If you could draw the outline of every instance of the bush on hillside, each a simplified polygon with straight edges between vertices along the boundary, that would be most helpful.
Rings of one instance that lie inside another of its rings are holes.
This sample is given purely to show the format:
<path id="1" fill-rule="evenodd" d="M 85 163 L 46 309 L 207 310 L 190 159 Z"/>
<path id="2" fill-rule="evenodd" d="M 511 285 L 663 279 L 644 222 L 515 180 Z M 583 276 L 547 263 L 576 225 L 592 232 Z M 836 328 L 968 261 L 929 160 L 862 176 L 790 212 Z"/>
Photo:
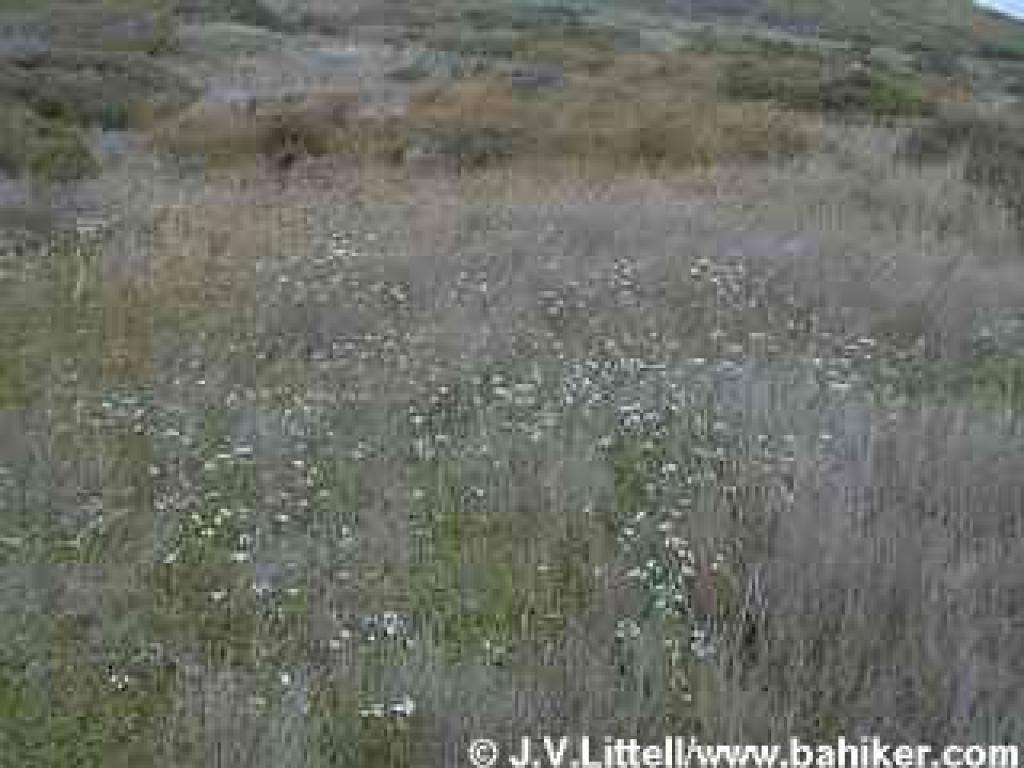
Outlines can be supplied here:
<path id="1" fill-rule="evenodd" d="M 1024 119 L 1014 114 L 985 115 L 972 110 L 946 110 L 913 131 L 902 150 L 904 158 L 916 164 L 945 162 L 958 153 L 964 153 L 964 179 L 991 192 L 1010 212 L 1020 226 L 1024 228 Z"/>
<path id="2" fill-rule="evenodd" d="M 158 145 L 183 159 L 200 158 L 215 165 L 229 165 L 261 157 L 269 160 L 287 164 L 303 156 L 317 156 L 332 152 L 342 147 L 342 135 L 348 123 L 353 97 L 348 93 L 332 92 L 308 96 L 295 103 L 281 102 L 253 105 L 247 108 L 231 105 L 206 104 L 190 110 L 160 130 L 155 138 Z"/>
<path id="3" fill-rule="evenodd" d="M 81 51 L 53 51 L 17 57 L 0 64 L 0 99 L 21 102 L 43 117 L 83 125 L 97 125 L 111 130 L 136 127 L 153 115 L 175 111 L 191 101 L 195 95 L 193 88 L 181 78 L 169 72 L 146 55 Z"/>
<path id="4" fill-rule="evenodd" d="M 79 131 L 75 128 L 59 121 L 45 118 L 18 104 L 0 103 L 0 171 L 15 177 L 30 177 L 50 181 L 64 181 L 83 178 L 97 172 L 98 166 Z"/>
<path id="5" fill-rule="evenodd" d="M 178 0 L 176 7 L 178 14 L 189 21 L 225 21 L 268 29 L 274 31 L 287 32 L 292 31 L 294 25 L 286 18 L 261 0 Z"/>
<path id="6" fill-rule="evenodd" d="M 839 113 L 862 113 L 880 116 L 913 116 L 927 113 L 931 107 L 919 84 L 913 77 L 884 71 L 859 60 L 848 66 L 834 66 L 816 56 L 780 57 L 766 65 L 764 60 L 741 56 L 727 68 L 723 84 L 726 96 L 739 100 L 772 101 L 793 109 Z"/>

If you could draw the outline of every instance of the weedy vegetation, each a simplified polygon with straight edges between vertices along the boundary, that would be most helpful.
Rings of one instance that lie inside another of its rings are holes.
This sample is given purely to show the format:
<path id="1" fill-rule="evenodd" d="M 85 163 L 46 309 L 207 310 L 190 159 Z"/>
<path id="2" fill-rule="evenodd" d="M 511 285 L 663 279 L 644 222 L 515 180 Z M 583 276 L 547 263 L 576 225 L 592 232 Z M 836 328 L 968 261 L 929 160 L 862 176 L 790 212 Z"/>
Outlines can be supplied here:
<path id="1" fill-rule="evenodd" d="M 657 741 L 678 732 L 708 743 L 823 741 L 874 735 L 893 743 L 1021 743 L 1024 739 L 1024 506 L 1024 297 L 1020 114 L 1006 88 L 1014 25 L 947 3 L 667 3 L 376 3 L 113 0 L 92 5 L 4 3 L 0 71 L 0 687 L 0 766 L 363 767 L 462 766 L 470 739 L 587 732 Z"/>

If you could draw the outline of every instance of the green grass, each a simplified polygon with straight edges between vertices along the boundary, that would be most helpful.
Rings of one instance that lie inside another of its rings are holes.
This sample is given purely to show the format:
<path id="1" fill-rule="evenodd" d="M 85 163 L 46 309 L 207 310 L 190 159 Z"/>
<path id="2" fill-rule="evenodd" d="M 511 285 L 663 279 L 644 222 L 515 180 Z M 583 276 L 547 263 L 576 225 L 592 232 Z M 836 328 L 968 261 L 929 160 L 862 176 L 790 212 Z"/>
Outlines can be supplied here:
<path id="1" fill-rule="evenodd" d="M 586 550 L 586 520 L 573 520 L 573 510 L 560 510 L 568 519 L 559 522 L 568 527 L 554 540 L 546 539 L 551 527 L 539 518 L 555 511 L 541 506 L 521 509 L 515 520 L 507 515 L 489 513 L 485 503 L 471 496 L 477 486 L 458 476 L 467 468 L 454 465 L 445 470 L 443 463 L 435 469 L 436 479 L 424 476 L 429 492 L 417 501 L 426 524 L 422 558 L 409 573 L 414 615 L 434 625 L 449 657 L 454 660 L 474 657 L 490 644 L 503 649 L 541 641 L 558 635 L 567 617 L 582 609 L 592 586 L 591 563 Z"/>
<path id="2" fill-rule="evenodd" d="M 169 699 L 158 686 L 117 691 L 103 664 L 84 664 L 71 653 L 61 658 L 61 645 L 51 637 L 49 650 L 58 673 L 41 686 L 38 681 L 26 680 L 22 670 L 0 669 L 0 764 L 5 768 L 30 765 L 43 767 L 78 766 L 85 768 L 127 768 L 156 760 L 159 720 L 166 716 Z"/>

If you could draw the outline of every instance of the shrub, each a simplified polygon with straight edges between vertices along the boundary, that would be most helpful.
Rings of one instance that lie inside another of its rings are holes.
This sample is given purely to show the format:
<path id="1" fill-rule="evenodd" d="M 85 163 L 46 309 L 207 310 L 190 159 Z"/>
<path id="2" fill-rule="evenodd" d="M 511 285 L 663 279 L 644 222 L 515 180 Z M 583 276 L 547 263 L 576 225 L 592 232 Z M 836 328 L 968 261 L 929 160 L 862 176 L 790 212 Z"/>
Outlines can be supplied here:
<path id="1" fill-rule="evenodd" d="M 55 51 L 16 58 L 0 68 L 0 98 L 19 101 L 45 117 L 85 125 L 95 124 L 105 128 L 118 129 L 134 127 L 146 121 L 150 115 L 176 111 L 194 98 L 194 89 L 180 77 L 172 74 L 148 57 L 134 54 L 81 51 Z"/>
<path id="2" fill-rule="evenodd" d="M 976 111 L 959 109 L 944 111 L 911 133 L 902 151 L 903 157 L 914 164 L 945 162 L 956 153 L 963 152 L 965 156 L 964 175 L 965 180 L 989 191 L 1005 205 L 1020 225 L 1024 225 L 1024 123 L 1019 116 L 1004 114 L 986 115 Z"/>
<path id="3" fill-rule="evenodd" d="M 179 0 L 176 9 L 181 16 L 192 21 L 226 21 L 285 32 L 291 31 L 294 25 L 282 15 L 260 0 Z"/>
<path id="4" fill-rule="evenodd" d="M 918 86 L 910 78 L 859 70 L 821 85 L 819 101 L 825 110 L 842 112 L 861 111 L 884 116 L 912 116 L 927 112 L 928 106 Z"/>
<path id="5" fill-rule="evenodd" d="M 930 72 L 945 76 L 959 75 L 962 70 L 959 56 L 955 52 L 944 49 L 925 48 L 915 54 L 915 67 L 922 72 Z"/>
<path id="6" fill-rule="evenodd" d="M 42 180 L 59 181 L 83 178 L 97 172 L 98 166 L 77 129 L 59 121 L 42 117 L 21 105 L 7 104 L 0 107 L 0 169 L 12 176 L 31 176 Z"/>
<path id="7" fill-rule="evenodd" d="M 159 131 L 156 136 L 157 144 L 184 158 L 200 157 L 216 165 L 231 164 L 259 157 L 289 162 L 301 155 L 323 155 L 339 149 L 343 144 L 341 134 L 347 123 L 351 98 L 349 94 L 331 92 L 309 96 L 296 103 L 277 102 L 244 108 L 232 105 L 205 104 L 190 110 Z"/>
<path id="8" fill-rule="evenodd" d="M 767 66 L 763 60 L 746 57 L 737 58 L 726 70 L 723 86 L 725 94 L 733 99 L 773 101 L 799 110 L 844 113 L 864 113 L 881 116 L 913 116 L 928 112 L 931 107 L 919 83 L 911 76 L 888 72 L 860 61 L 844 67 L 841 62 L 828 62 L 815 55 L 802 55 L 794 57 L 779 57 Z"/>
<path id="9" fill-rule="evenodd" d="M 80 2 L 39 2 L 26 7 L 23 13 L 5 14 L 5 22 L 15 25 L 21 35 L 40 41 L 46 48 L 100 51 L 106 53 L 129 53 L 156 54 L 173 49 L 176 44 L 176 24 L 172 15 L 165 9 L 147 8 L 145 3 L 126 7 L 114 7 L 109 3 L 86 0 Z"/>
<path id="10" fill-rule="evenodd" d="M 980 120 L 969 112 L 958 110 L 945 110 L 929 121 L 911 132 L 902 150 L 902 154 L 905 159 L 917 164 L 939 162 L 945 162 L 953 152 L 961 148 L 971 141 L 972 135 L 987 132 L 987 122 Z"/>
<path id="11" fill-rule="evenodd" d="M 983 58 L 998 59 L 1006 59 L 1018 61 L 1024 60 L 1024 47 L 1015 41 L 1011 43 L 987 43 L 980 45 L 977 54 Z"/>
<path id="12" fill-rule="evenodd" d="M 723 86 L 726 95 L 737 100 L 769 100 L 804 105 L 812 101 L 820 83 L 822 61 L 813 56 L 777 56 L 771 59 L 771 66 L 765 66 L 765 62 L 759 58 L 740 56 L 733 60 L 726 70 Z"/>

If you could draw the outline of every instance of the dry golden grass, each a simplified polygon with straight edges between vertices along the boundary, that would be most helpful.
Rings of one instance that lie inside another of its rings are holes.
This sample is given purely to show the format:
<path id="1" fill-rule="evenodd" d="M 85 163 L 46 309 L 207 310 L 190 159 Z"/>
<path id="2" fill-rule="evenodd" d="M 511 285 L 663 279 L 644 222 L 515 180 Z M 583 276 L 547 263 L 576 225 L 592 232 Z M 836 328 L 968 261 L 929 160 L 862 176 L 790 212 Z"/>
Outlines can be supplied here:
<path id="1" fill-rule="evenodd" d="M 304 93 L 294 100 L 242 105 L 230 104 L 199 103 L 154 131 L 153 138 L 157 147 L 183 157 L 200 157 L 215 165 L 232 164 L 258 158 L 281 159 L 288 154 L 317 156 L 337 151 L 341 146 L 355 103 L 353 94 L 335 89 Z"/>
<path id="2" fill-rule="evenodd" d="M 490 77 L 422 91 L 413 101 L 405 122 L 412 134 L 446 137 L 452 150 L 465 165 L 546 164 L 561 160 L 584 169 L 615 171 L 653 171 L 686 168 L 724 161 L 764 160 L 791 157 L 808 149 L 814 143 L 809 121 L 769 105 L 723 102 L 709 95 L 665 88 L 633 90 L 626 79 L 616 88 L 584 81 L 539 94 L 525 91 L 508 82 Z"/>
<path id="3" fill-rule="evenodd" d="M 722 161 L 739 162 L 790 158 L 814 146 L 814 120 L 768 103 L 751 103 L 723 98 L 718 89 L 727 57 L 695 52 L 610 54 L 601 50 L 601 68 L 562 64 L 565 75 L 559 82 L 539 86 L 525 85 L 497 71 L 453 80 L 428 81 L 411 89 L 405 111 L 396 115 L 367 117 L 356 114 L 354 93 L 316 92 L 296 100 L 247 106 L 202 103 L 154 131 L 155 144 L 172 155 L 203 160 L 218 166 L 243 163 L 257 157 L 276 158 L 296 148 L 302 156 L 334 154 L 373 164 L 395 165 L 415 160 L 458 171 L 500 166 L 537 168 L 557 164 L 619 172 L 688 168 Z"/>

